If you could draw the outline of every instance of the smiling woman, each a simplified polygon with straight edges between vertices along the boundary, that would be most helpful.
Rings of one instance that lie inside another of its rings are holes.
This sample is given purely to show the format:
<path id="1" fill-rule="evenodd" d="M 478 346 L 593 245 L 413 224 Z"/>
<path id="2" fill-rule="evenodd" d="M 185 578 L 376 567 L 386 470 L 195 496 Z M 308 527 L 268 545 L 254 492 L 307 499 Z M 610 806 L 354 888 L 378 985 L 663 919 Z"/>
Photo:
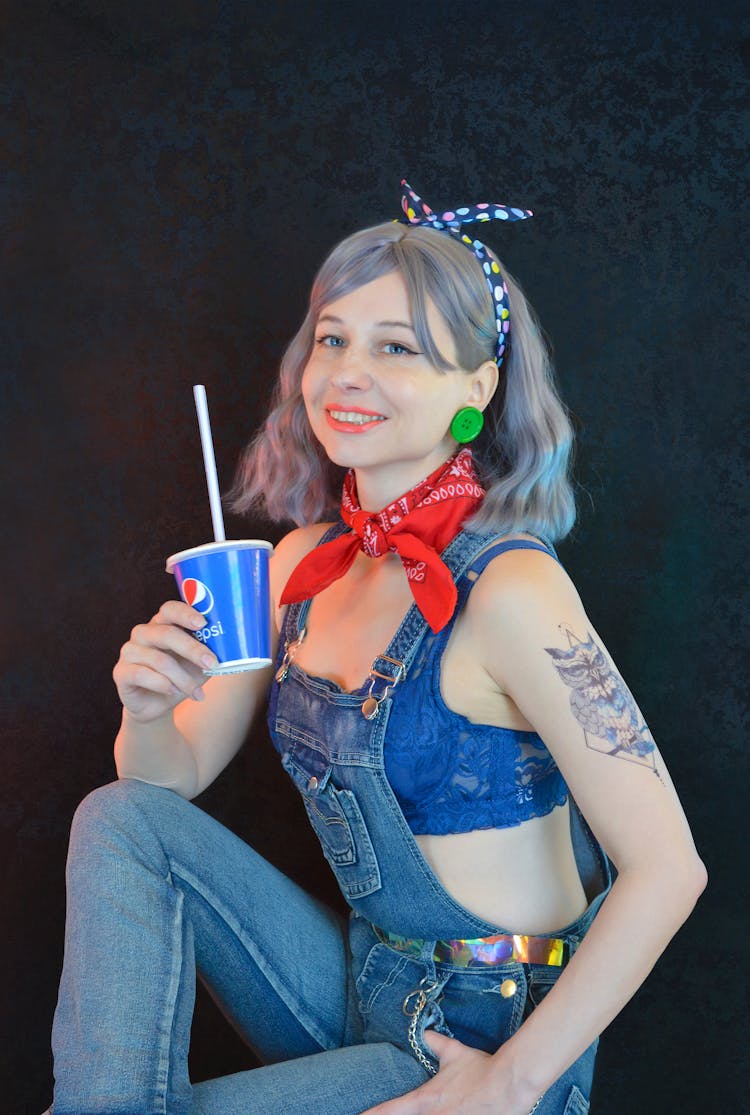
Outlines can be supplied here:
<path id="1" fill-rule="evenodd" d="M 341 474 L 311 432 L 301 388 L 302 374 L 316 348 L 315 339 L 332 338 L 325 344 L 346 347 L 346 338 L 326 326 L 337 302 L 387 276 L 406 286 L 406 305 L 397 297 L 401 311 L 391 314 L 372 307 L 372 322 L 382 321 L 386 330 L 406 327 L 410 331 L 383 335 L 384 350 L 402 347 L 421 357 L 433 373 L 475 370 L 490 360 L 499 370 L 497 389 L 483 412 L 485 420 L 482 436 L 473 445 L 474 463 L 487 494 L 470 521 L 474 529 L 529 530 L 554 540 L 566 536 L 575 522 L 575 503 L 568 473 L 573 434 L 567 411 L 559 396 L 539 326 L 518 284 L 503 266 L 501 290 L 512 312 L 513 328 L 498 341 L 497 317 L 506 325 L 508 308 L 498 308 L 484 272 L 456 236 L 434 236 L 435 228 L 390 222 L 353 234 L 335 248 L 320 269 L 312 288 L 308 313 L 285 353 L 268 420 L 244 454 L 232 498 L 238 511 L 263 510 L 273 518 L 306 525 L 338 511 Z M 411 438 L 423 420 L 420 412 L 418 424 L 407 433 Z"/>
<path id="2" fill-rule="evenodd" d="M 456 446 L 450 431 L 451 419 L 462 407 L 473 406 L 483 410 L 494 393 L 498 377 L 497 365 L 491 360 L 483 361 L 470 375 L 458 368 L 453 335 L 430 298 L 426 301 L 426 323 L 435 344 L 456 370 L 441 372 L 420 348 L 412 325 L 410 300 L 406 284 L 399 271 L 391 271 L 329 304 L 316 323 L 313 348 L 302 375 L 301 391 L 312 432 L 330 461 L 345 468 L 366 468 L 357 485 L 362 508 L 376 510 L 385 506 L 445 461 Z"/>
<path id="3" fill-rule="evenodd" d="M 65 961 L 54 1027 L 55 1115 L 171 1111 L 180 1115 L 459 1115 L 586 1115 L 599 1035 L 637 989 L 705 886 L 705 874 L 661 754 L 554 550 L 576 519 L 568 466 L 572 433 L 531 309 L 492 251 L 461 231 L 464 223 L 525 218 L 529 211 L 482 204 L 435 214 L 404 184 L 403 219 L 354 234 L 333 250 L 314 281 L 307 317 L 285 354 L 271 414 L 245 455 L 235 495 L 237 505 L 297 523 L 271 557 L 275 670 L 205 679 L 213 657 L 191 635 L 205 620 L 184 602 L 172 600 L 132 631 L 113 673 L 124 708 L 115 750 L 119 782 L 94 792 L 79 806 L 71 835 Z M 267 696 L 270 733 L 352 914 L 345 923 L 191 803 L 234 756 Z M 196 970 L 265 1067 L 197 1084 L 188 1079 L 187 1054 Z"/>

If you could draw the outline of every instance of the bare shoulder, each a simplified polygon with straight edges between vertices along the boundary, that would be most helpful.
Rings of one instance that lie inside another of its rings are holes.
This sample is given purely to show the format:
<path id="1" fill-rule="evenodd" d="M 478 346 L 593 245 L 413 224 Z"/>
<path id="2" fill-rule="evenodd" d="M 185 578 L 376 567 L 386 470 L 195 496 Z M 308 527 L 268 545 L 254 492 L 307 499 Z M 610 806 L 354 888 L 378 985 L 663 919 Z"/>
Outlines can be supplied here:
<path id="1" fill-rule="evenodd" d="M 517 701 L 515 673 L 518 662 L 528 655 L 536 656 L 546 648 L 556 646 L 563 632 L 569 629 L 586 632 L 594 631 L 579 594 L 569 575 L 552 554 L 538 549 L 518 548 L 500 553 L 490 561 L 472 589 L 465 610 L 465 631 L 476 659 L 503 693 Z M 507 536 L 507 540 L 524 539 L 539 541 L 529 534 L 518 533 Z M 533 723 L 528 707 L 523 714 Z"/>
<path id="2" fill-rule="evenodd" d="M 277 544 L 274 549 L 273 560 L 279 564 L 283 564 L 287 561 L 298 561 L 315 546 L 325 532 L 333 524 L 326 522 L 311 524 L 291 530 Z"/>
<path id="3" fill-rule="evenodd" d="M 560 608 L 582 610 L 583 606 L 577 590 L 566 570 L 551 554 L 538 549 L 518 548 L 498 554 L 488 564 L 471 592 L 467 609 L 474 623 L 491 626 L 496 635 L 498 619 L 528 618 L 530 612 L 556 611 Z M 539 543 L 532 534 L 514 533 L 507 536 L 502 541 L 526 540 Z"/>
<path id="4" fill-rule="evenodd" d="M 333 524 L 329 523 L 317 523 L 293 529 L 278 542 L 271 557 L 270 568 L 271 586 L 274 600 L 278 600 L 288 579 L 296 566 L 317 544 L 324 533 Z"/>

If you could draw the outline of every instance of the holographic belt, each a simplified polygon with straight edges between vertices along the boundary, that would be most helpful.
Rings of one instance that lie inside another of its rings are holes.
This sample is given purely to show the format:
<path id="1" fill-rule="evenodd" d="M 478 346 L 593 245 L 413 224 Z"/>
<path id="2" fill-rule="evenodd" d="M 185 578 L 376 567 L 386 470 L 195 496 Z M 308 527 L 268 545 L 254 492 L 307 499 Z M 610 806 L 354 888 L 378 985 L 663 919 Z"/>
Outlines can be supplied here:
<path id="1" fill-rule="evenodd" d="M 572 952 L 570 942 L 563 939 L 522 935 L 495 935 L 481 938 L 438 940 L 434 942 L 432 957 L 434 961 L 458 967 L 469 967 L 500 964 L 512 960 L 530 964 L 564 966 Z M 427 939 L 413 939 L 389 933 L 370 923 L 374 932 L 381 942 L 396 950 L 417 957 L 424 956 L 425 946 L 429 943 Z"/>

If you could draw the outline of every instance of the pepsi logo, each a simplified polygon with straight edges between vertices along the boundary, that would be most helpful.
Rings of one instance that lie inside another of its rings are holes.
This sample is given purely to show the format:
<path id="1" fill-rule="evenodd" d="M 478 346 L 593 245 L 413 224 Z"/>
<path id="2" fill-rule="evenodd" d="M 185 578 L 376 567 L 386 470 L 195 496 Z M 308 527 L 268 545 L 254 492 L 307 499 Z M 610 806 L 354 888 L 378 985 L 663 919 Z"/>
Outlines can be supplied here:
<path id="1" fill-rule="evenodd" d="M 183 597 L 186 603 L 206 616 L 214 607 L 214 599 L 210 589 L 201 581 L 195 578 L 185 578 L 182 583 L 181 589 Z"/>

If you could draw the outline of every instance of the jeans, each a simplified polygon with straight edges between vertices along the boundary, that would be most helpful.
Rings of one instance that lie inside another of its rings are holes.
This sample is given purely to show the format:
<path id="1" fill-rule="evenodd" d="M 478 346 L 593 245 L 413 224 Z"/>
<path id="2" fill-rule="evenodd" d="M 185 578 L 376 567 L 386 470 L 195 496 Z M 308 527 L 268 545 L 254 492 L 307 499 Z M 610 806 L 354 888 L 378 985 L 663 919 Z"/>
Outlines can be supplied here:
<path id="1" fill-rule="evenodd" d="M 355 1004 L 346 921 L 307 894 L 210 816 L 170 791 L 127 778 L 95 791 L 80 804 L 73 823 L 67 874 L 68 902 L 64 966 L 52 1035 L 55 1060 L 54 1115 L 157 1115 L 272 1115 L 353 1114 L 420 1085 L 428 1074 L 409 1054 L 388 1043 L 363 1044 L 363 1027 Z M 262 1068 L 191 1086 L 186 1068 L 197 968 L 223 1012 L 265 1064 Z"/>
<path id="2" fill-rule="evenodd" d="M 306 893 L 210 816 L 171 791 L 127 778 L 92 792 L 79 806 L 73 824 L 67 873 L 68 911 L 63 972 L 53 1030 L 55 1065 L 54 1115 L 352 1115 L 416 1088 L 430 1077 L 410 1052 L 401 1002 L 426 973 L 425 964 L 381 944 L 364 918 L 354 915 L 349 923 Z M 554 970 L 511 962 L 477 972 L 434 965 L 444 1005 L 434 1002 L 420 1021 L 420 1037 L 428 1024 L 477 1047 L 492 1048 L 485 1037 L 489 1026 L 500 1041 L 512 1032 L 557 978 Z M 187 1062 L 196 968 L 223 1012 L 265 1066 L 191 1086 Z M 588 1108 L 596 1042 L 546 1094 L 538 1113 L 583 1115 Z M 500 982 L 513 977 L 519 990 L 510 999 L 498 994 Z"/>

